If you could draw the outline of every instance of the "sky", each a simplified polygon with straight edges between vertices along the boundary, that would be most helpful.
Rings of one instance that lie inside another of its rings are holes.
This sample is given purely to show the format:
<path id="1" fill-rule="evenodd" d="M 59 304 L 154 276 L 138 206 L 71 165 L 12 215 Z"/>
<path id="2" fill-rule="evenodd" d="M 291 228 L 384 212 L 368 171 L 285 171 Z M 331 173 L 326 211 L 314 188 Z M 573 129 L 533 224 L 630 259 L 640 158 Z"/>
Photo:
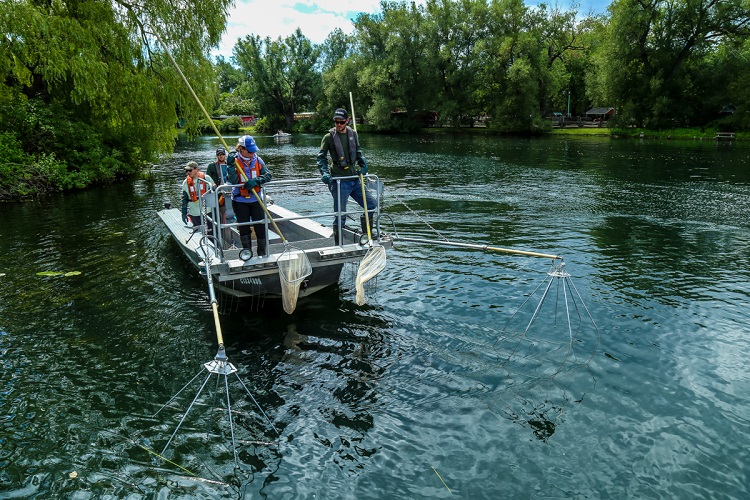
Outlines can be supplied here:
<path id="1" fill-rule="evenodd" d="M 380 0 L 338 0 L 334 1 L 308 0 L 236 0 L 233 8 L 229 10 L 227 29 L 218 48 L 212 55 L 221 55 L 228 60 L 231 56 L 233 48 L 238 38 L 243 38 L 248 35 L 258 35 L 262 38 L 269 36 L 274 39 L 291 35 L 298 26 L 304 35 L 314 43 L 319 44 L 337 27 L 350 34 L 353 30 L 352 20 L 361 12 L 374 14 L 380 11 Z M 577 0 L 579 13 L 603 13 L 612 0 Z M 566 10 L 576 0 L 525 0 L 526 5 L 532 6 L 542 3 L 554 6 L 556 3 Z M 416 5 L 425 4 L 427 0 L 415 0 Z"/>

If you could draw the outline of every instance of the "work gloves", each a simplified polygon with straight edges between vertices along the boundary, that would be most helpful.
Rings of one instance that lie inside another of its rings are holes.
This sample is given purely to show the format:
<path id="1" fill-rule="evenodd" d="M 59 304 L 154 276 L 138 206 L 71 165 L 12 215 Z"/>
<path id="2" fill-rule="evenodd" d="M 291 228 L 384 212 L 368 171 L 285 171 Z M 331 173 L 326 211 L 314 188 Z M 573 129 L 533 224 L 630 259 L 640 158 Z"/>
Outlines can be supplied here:
<path id="1" fill-rule="evenodd" d="M 325 173 L 324 175 L 323 173 L 321 180 L 324 184 L 329 185 L 330 185 L 332 181 L 332 177 L 331 176 L 329 173 Z"/>
<path id="2" fill-rule="evenodd" d="M 244 188 L 249 190 L 261 184 L 260 179 L 258 178 L 254 178 L 250 179 L 244 183 Z"/>

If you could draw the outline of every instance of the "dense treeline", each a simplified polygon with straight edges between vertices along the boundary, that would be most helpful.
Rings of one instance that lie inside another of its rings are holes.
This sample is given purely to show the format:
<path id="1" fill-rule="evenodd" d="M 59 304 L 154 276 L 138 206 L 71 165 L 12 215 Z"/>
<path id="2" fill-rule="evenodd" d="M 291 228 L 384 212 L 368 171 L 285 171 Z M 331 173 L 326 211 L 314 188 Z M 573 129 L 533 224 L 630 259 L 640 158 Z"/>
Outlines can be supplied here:
<path id="1" fill-rule="evenodd" d="M 548 126 L 543 117 L 554 111 L 581 116 L 589 107 L 615 107 L 617 124 L 657 129 L 706 125 L 736 130 L 750 130 L 750 5 L 747 0 L 614 0 L 605 15 L 583 15 L 574 9 L 544 6 L 528 8 L 522 0 L 429 0 L 421 6 L 406 2 L 382 2 L 379 14 L 360 14 L 350 35 L 336 28 L 320 46 L 313 43 L 299 30 L 286 38 L 264 39 L 251 34 L 237 41 L 231 59 L 212 62 L 206 57 L 219 41 L 231 1 L 163 0 L 137 3 L 91 0 L 6 0 L 0 3 L 0 73 L 0 200 L 11 200 L 56 190 L 77 188 L 126 176 L 173 147 L 177 123 L 184 123 L 190 132 L 201 130 L 202 115 L 154 36 L 160 33 L 202 101 L 217 114 L 258 114 L 261 129 L 302 127 L 315 132 L 329 125 L 332 109 L 348 105 L 349 92 L 354 93 L 357 113 L 372 129 L 409 131 L 434 118 L 438 125 L 454 127 L 474 124 L 474 117 L 485 117 L 491 130 L 521 133 L 538 132 Z M 316 111 L 319 118 L 295 122 L 294 113 Z"/>
<path id="2" fill-rule="evenodd" d="M 234 92 L 251 99 L 259 115 L 279 117 L 271 126 L 291 125 L 294 111 L 317 110 L 326 118 L 336 106 L 348 106 L 348 92 L 354 92 L 359 110 L 375 128 L 383 130 L 408 130 L 422 125 L 429 114 L 437 112 L 438 125 L 458 126 L 475 122 L 473 117 L 487 116 L 490 128 L 512 132 L 531 132 L 545 128 L 543 117 L 554 112 L 581 116 L 590 107 L 615 107 L 618 125 L 656 128 L 719 125 L 734 129 L 750 129 L 750 44 L 750 4 L 745 0 L 614 0 L 606 15 L 582 16 L 574 9 L 525 6 L 523 0 L 428 0 L 424 6 L 399 2 L 382 2 L 380 14 L 358 16 L 352 36 L 335 30 L 321 47 L 315 47 L 299 31 L 286 39 L 270 40 L 251 36 L 238 40 L 234 49 L 233 66 L 224 62 L 221 73 L 232 71 L 236 80 L 243 82 Z"/>

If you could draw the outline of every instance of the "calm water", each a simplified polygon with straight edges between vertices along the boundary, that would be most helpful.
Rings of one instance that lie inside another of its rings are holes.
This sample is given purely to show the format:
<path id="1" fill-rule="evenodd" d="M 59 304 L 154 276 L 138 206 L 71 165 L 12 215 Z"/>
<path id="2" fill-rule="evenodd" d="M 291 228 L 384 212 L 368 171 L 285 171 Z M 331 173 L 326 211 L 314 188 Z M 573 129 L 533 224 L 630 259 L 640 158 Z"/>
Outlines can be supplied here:
<path id="1" fill-rule="evenodd" d="M 575 340 L 549 305 L 558 304 L 553 293 L 525 336 L 510 318 L 517 309 L 525 312 L 539 300 L 522 303 L 546 275 L 549 260 L 444 247 L 397 244 L 365 307 L 356 306 L 349 272 L 337 287 L 302 301 L 291 317 L 273 304 L 221 316 L 229 358 L 280 434 L 278 438 L 236 383 L 230 385 L 242 469 L 235 473 L 222 413 L 211 414 L 213 386 L 188 417 L 162 462 L 147 450 L 161 451 L 198 389 L 191 385 L 171 405 L 152 416 L 216 354 L 216 340 L 206 287 L 161 226 L 155 212 L 167 200 L 177 203 L 181 167 L 189 158 L 207 164 L 218 142 L 210 139 L 181 145 L 176 155 L 143 178 L 111 187 L 3 208 L 0 261 L 0 497 L 145 498 L 747 498 L 750 481 L 750 377 L 747 303 L 750 286 L 750 147 L 709 142 L 389 137 L 362 137 L 371 170 L 386 180 L 385 208 L 400 233 L 516 248 L 564 255 L 572 280 L 595 321 L 574 322 Z M 319 138 L 310 135 L 279 146 L 259 137 L 262 155 L 278 179 L 312 176 Z M 45 271 L 73 274 L 39 277 Z"/>

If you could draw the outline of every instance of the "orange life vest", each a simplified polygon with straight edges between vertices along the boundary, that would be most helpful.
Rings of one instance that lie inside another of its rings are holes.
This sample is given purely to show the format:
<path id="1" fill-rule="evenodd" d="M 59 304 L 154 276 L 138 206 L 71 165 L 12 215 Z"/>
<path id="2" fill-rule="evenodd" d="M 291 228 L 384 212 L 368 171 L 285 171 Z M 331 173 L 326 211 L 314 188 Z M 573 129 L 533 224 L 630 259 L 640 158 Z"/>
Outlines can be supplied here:
<path id="1" fill-rule="evenodd" d="M 245 164 L 238 156 L 235 160 L 235 163 L 238 174 L 243 183 L 248 181 L 251 178 L 259 177 L 261 172 L 261 165 L 256 155 L 252 160 L 249 168 L 251 177 L 248 177 L 248 173 L 244 169 Z M 244 187 L 240 187 L 239 192 L 242 197 L 249 198 L 250 196 L 250 191 Z M 260 193 L 261 189 L 260 185 L 253 187 L 256 193 Z M 253 171 L 255 175 L 252 175 Z"/>
<path id="2" fill-rule="evenodd" d="M 194 202 L 198 201 L 198 196 L 197 192 L 193 178 L 188 175 L 186 181 L 187 179 L 187 184 L 190 200 Z M 205 195 L 207 188 L 207 183 L 202 181 L 200 191 L 201 196 Z M 205 174 L 202 172 L 198 172 L 198 177 L 205 180 Z"/>

